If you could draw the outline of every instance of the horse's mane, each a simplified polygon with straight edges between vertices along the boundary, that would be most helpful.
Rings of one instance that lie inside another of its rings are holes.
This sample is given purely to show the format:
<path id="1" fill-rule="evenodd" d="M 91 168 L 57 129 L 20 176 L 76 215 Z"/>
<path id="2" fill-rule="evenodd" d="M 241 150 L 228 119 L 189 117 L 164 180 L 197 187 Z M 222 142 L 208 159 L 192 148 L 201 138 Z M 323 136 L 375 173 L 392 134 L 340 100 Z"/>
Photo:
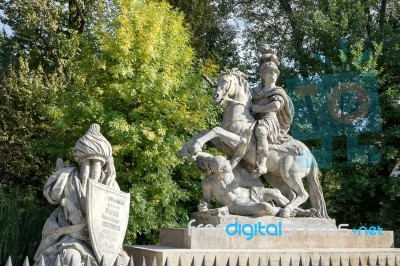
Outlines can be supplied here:
<path id="1" fill-rule="evenodd" d="M 236 68 L 231 68 L 233 69 L 227 69 L 222 72 L 221 71 L 220 77 L 224 75 L 232 75 L 236 77 L 240 86 L 244 89 L 246 94 L 250 97 L 251 97 L 251 93 L 249 88 L 249 84 L 247 80 L 248 78 L 248 76 Z"/>

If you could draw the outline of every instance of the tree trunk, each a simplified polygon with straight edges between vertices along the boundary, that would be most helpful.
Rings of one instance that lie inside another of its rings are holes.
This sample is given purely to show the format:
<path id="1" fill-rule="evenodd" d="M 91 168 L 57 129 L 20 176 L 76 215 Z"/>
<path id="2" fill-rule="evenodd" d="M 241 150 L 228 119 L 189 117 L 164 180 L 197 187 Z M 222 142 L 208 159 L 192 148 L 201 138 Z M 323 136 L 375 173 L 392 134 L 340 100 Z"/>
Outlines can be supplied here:
<path id="1" fill-rule="evenodd" d="M 386 12 L 387 8 L 387 4 L 388 0 L 381 0 L 381 5 L 379 21 L 379 28 L 382 28 L 384 24 L 385 20 Z"/>

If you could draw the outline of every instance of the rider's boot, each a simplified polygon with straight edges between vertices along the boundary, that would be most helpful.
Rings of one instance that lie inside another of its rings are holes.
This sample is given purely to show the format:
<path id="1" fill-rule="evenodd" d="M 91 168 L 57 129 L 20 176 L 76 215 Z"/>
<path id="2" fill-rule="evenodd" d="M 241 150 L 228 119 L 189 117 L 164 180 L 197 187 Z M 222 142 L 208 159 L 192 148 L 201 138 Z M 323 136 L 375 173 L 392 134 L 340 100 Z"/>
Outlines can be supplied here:
<path id="1" fill-rule="evenodd" d="M 257 169 L 254 171 L 253 172 L 254 177 L 258 177 L 262 175 L 267 173 L 267 169 L 266 165 L 269 154 L 269 152 L 261 147 L 259 147 L 257 153 Z"/>

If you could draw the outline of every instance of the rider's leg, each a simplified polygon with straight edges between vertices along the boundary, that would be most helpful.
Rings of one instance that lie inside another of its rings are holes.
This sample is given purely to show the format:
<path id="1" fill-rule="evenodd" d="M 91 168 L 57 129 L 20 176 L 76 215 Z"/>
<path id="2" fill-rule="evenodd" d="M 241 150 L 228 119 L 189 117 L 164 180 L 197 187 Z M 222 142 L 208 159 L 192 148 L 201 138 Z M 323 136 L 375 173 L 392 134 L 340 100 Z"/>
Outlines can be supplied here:
<path id="1" fill-rule="evenodd" d="M 266 127 L 264 126 L 258 126 L 255 133 L 257 138 L 257 169 L 255 173 L 256 176 L 259 176 L 263 174 L 267 173 L 267 169 L 266 165 L 269 154 L 268 150 L 269 146 L 267 138 L 268 136 L 268 131 Z"/>

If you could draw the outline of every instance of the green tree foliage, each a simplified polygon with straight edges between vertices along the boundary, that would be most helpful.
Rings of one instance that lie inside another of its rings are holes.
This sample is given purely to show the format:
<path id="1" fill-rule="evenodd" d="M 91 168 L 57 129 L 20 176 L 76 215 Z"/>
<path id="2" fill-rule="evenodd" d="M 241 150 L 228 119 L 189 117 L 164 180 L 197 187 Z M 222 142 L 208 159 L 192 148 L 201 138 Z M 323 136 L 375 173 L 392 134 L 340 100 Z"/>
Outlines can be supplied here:
<path id="1" fill-rule="evenodd" d="M 11 29 L 12 33 L 3 32 L 0 38 L 0 77 L 1 81 L 0 88 L 2 93 L 1 104 L 1 141 L 4 148 L 1 152 L 2 165 L 1 166 L 2 182 L 8 190 L 16 189 L 30 185 L 37 189 L 43 182 L 42 178 L 50 173 L 51 169 L 49 160 L 54 161 L 57 155 L 55 151 L 46 154 L 42 147 L 46 146 L 43 137 L 52 132 L 49 111 L 56 101 L 57 94 L 64 91 L 71 78 L 68 74 L 67 64 L 78 48 L 79 40 L 76 36 L 83 30 L 84 18 L 90 10 L 93 13 L 103 5 L 95 5 L 90 1 L 38 1 L 0 1 L 0 8 L 1 12 L 0 21 Z"/>
<path id="2" fill-rule="evenodd" d="M 41 202 L 37 200 L 35 193 L 32 191 L 24 189 L 25 190 L 14 191 L 10 193 L 0 188 L 0 264 L 5 265 L 9 255 L 12 257 L 12 261 L 15 265 L 22 264 L 25 256 L 29 256 L 31 258 L 36 251 L 41 239 L 41 233 L 43 225 L 46 219 L 51 214 L 51 209 L 47 206 L 42 206 Z"/>
<path id="3" fill-rule="evenodd" d="M 42 178 L 49 173 L 49 164 L 41 154 L 39 148 L 41 139 L 44 134 L 49 133 L 48 129 L 45 125 L 48 121 L 43 114 L 43 106 L 54 98 L 54 92 L 52 88 L 57 87 L 58 83 L 57 77 L 53 76 L 43 76 L 43 71 L 40 67 L 35 71 L 30 70 L 26 59 L 20 58 L 19 62 L 11 68 L 0 77 L 0 90 L 1 94 L 0 103 L 0 144 L 2 148 L 0 152 L 0 163 L 1 179 L 0 183 L 10 191 L 22 188 L 26 189 L 31 186 L 34 190 L 42 185 Z"/>
<path id="4" fill-rule="evenodd" d="M 5 31 L 1 32 L 0 33 L 0 55 L 1 53 L 0 62 L 0 71 L 5 71 L 10 64 L 13 59 L 13 51 L 12 46 L 9 45 Z"/>
<path id="5" fill-rule="evenodd" d="M 190 33 L 184 26 L 184 16 L 165 3 L 139 0 L 135 1 L 97 1 L 95 7 L 89 2 L 71 1 L 67 3 L 53 1 L 40 13 L 36 13 L 45 1 L 36 1 L 15 6 L 7 6 L 9 2 L 3 2 L 1 7 L 5 10 L 7 24 L 14 30 L 14 35 L 8 37 L 9 47 L 16 46 L 17 56 L 23 58 L 24 68 L 11 68 L 9 76 L 10 82 L 9 94 L 19 93 L 21 101 L 13 105 L 16 112 L 27 109 L 25 113 L 32 125 L 21 140 L 27 142 L 20 145 L 26 152 L 31 151 L 33 158 L 38 158 L 37 169 L 49 172 L 48 162 L 54 162 L 59 155 L 73 164 L 71 153 L 76 141 L 92 123 L 99 123 L 104 133 L 113 146 L 118 179 L 122 189 L 131 193 L 131 217 L 126 240 L 130 243 L 156 243 L 159 227 L 183 225 L 187 222 L 189 213 L 196 207 L 200 192 L 200 175 L 178 157 L 179 150 L 183 143 L 202 129 L 210 128 L 209 123 L 216 121 L 214 108 L 199 71 L 193 68 L 194 53 L 190 45 Z M 32 185 L 39 191 L 47 175 L 32 173 L 41 185 Z M 7 137 L 18 138 L 17 131 L 9 131 Z M 33 42 L 23 42 L 20 36 L 29 36 Z M 36 25 L 42 16 L 47 16 L 43 24 Z M 31 20 L 19 20 L 18 12 Z M 33 164 L 26 162 L 27 171 L 32 171 Z M 46 32 L 43 44 L 39 33 Z M 89 10 L 81 16 L 79 9 Z M 27 155 L 21 154 L 19 164 Z M 45 46 L 47 42 L 52 46 Z"/>
<path id="6" fill-rule="evenodd" d="M 24 256 L 32 257 L 41 239 L 41 231 L 46 220 L 51 211 L 49 204 L 45 201 L 41 191 L 45 179 L 54 169 L 53 159 L 48 157 L 48 154 L 42 152 L 43 138 L 46 134 L 52 135 L 52 129 L 48 126 L 49 120 L 45 115 L 45 105 L 54 100 L 54 88 L 59 87 L 58 74 L 46 75 L 40 67 L 35 70 L 29 68 L 27 59 L 22 58 L 11 67 L 0 75 L 0 144 L 2 148 L 0 152 L 0 235 L 0 264 L 4 264 L 8 256 L 12 256 L 14 264 L 22 264 Z"/>
<path id="7" fill-rule="evenodd" d="M 75 53 L 74 49 L 71 49 L 69 42 L 76 32 L 81 34 L 85 28 L 86 20 L 88 16 L 105 7 L 105 3 L 98 4 L 97 1 L 89 0 L 60 0 L 56 1 L 36 0 L 9 1 L 3 0 L 0 3 L 0 9 L 4 14 L 0 20 L 3 24 L 7 25 L 12 29 L 13 33 L 7 40 L 12 47 L 14 52 L 20 55 L 25 54 L 29 56 L 29 63 L 37 67 L 40 65 L 47 71 L 54 71 L 55 68 L 62 66 L 64 60 L 68 60 L 71 55 Z"/>
<path id="8" fill-rule="evenodd" d="M 178 157 L 178 151 L 184 142 L 202 128 L 208 128 L 206 116 L 212 115 L 212 108 L 209 97 L 199 76 L 191 66 L 193 59 L 193 52 L 189 45 L 189 33 L 183 26 L 183 16 L 171 10 L 168 4 L 148 1 L 118 1 L 118 14 L 108 26 L 106 31 L 93 29 L 88 35 L 81 52 L 74 61 L 74 84 L 58 98 L 58 105 L 52 107 L 54 122 L 63 127 L 56 139 L 64 138 L 70 140 L 69 148 L 91 123 L 100 123 L 103 131 L 113 145 L 118 176 L 123 188 L 130 191 L 132 196 L 131 217 L 127 240 L 131 242 L 140 237 L 145 241 L 154 241 L 160 227 L 175 226 L 189 218 L 187 208 L 192 205 L 184 203 L 194 199 L 194 188 L 185 188 L 185 183 L 191 182 L 188 175 L 182 177 L 177 174 L 183 172 L 183 162 Z M 137 235 L 146 235 L 147 239 Z M 49 145 L 55 147 L 57 143 Z"/>
<path id="9" fill-rule="evenodd" d="M 239 49 L 236 44 L 236 31 L 235 26 L 230 19 L 230 6 L 226 1 L 212 0 L 169 0 L 168 2 L 174 7 L 181 11 L 185 14 L 185 21 L 190 25 L 191 35 L 191 43 L 196 53 L 196 58 L 203 60 L 208 60 L 220 68 L 237 67 L 240 63 Z"/>

